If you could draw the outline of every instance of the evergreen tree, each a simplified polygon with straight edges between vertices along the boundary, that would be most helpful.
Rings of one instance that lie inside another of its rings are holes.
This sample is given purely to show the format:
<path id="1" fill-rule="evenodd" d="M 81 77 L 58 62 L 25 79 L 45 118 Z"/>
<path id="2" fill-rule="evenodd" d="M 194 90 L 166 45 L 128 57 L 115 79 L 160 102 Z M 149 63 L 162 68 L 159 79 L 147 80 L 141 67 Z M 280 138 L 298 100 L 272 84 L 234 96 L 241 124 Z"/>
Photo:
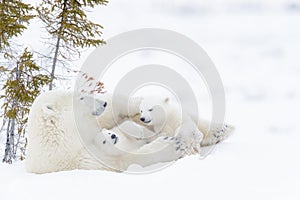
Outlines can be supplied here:
<path id="1" fill-rule="evenodd" d="M 29 52 L 26 48 L 20 57 L 19 57 L 15 66 L 12 70 L 9 71 L 9 76 L 2 89 L 5 91 L 3 95 L 0 96 L 4 101 L 2 108 L 4 109 L 4 117 L 7 121 L 6 138 L 6 143 L 5 154 L 3 160 L 3 162 L 11 163 L 16 157 L 18 148 L 21 151 L 21 155 L 20 159 L 24 159 L 26 143 L 25 130 L 28 118 L 29 109 L 33 102 L 40 92 L 43 86 L 49 84 L 50 80 L 47 75 L 40 74 L 40 69 L 33 60 L 33 54 Z"/>
<path id="2" fill-rule="evenodd" d="M 20 154 L 20 159 L 24 159 L 24 155 L 26 146 L 26 138 L 25 133 L 29 110 L 32 103 L 45 85 L 49 85 L 50 91 L 53 87 L 53 83 L 55 76 L 55 69 L 59 61 L 69 61 L 76 57 L 80 56 L 80 49 L 88 47 L 92 47 L 105 43 L 100 39 L 102 26 L 89 20 L 85 12 L 86 8 L 92 8 L 98 5 L 104 5 L 108 2 L 105 0 L 42 0 L 42 2 L 35 10 L 30 4 L 26 4 L 18 0 L 0 0 L 0 58 L 8 60 L 0 63 L 0 88 L 2 88 L 0 95 L 0 103 L 2 104 L 0 116 L 4 118 L 2 127 L 0 133 L 6 128 L 6 137 L 5 154 L 2 162 L 11 163 Z M 36 64 L 33 54 L 26 48 L 20 56 L 17 50 L 12 50 L 17 46 L 13 44 L 13 38 L 21 35 L 29 23 L 30 20 L 36 16 L 31 13 L 36 10 L 40 19 L 44 22 L 46 30 L 50 34 L 49 38 L 54 40 L 49 44 L 53 47 L 51 56 L 52 65 L 50 77 L 41 71 L 41 67 Z M 102 83 L 98 83 L 98 88 L 103 87 Z"/>
<path id="3" fill-rule="evenodd" d="M 34 8 L 28 4 L 22 3 L 22 1 L 16 0 L 1 0 L 0 3 L 0 52 L 5 58 L 12 56 L 10 51 L 8 51 L 7 47 L 10 47 L 10 39 L 16 36 L 18 36 L 26 29 L 25 25 L 29 23 L 30 19 L 31 19 L 35 16 L 29 13 L 31 13 L 31 12 Z"/>
<path id="4" fill-rule="evenodd" d="M 23 160 L 26 144 L 25 131 L 29 109 L 33 101 L 40 92 L 43 85 L 48 84 L 50 81 L 49 77 L 40 73 L 40 68 L 33 62 L 33 54 L 29 52 L 26 48 L 20 57 L 15 49 L 14 51 L 15 46 L 12 42 L 13 38 L 22 34 L 29 22 L 34 16 L 31 14 L 34 9 L 33 7 L 18 0 L 0 0 L 0 59 L 6 59 L 6 62 L 1 62 L 0 71 L 1 77 L 1 93 L 0 98 L 2 105 L 1 117 L 3 117 L 3 124 L 0 132 L 4 131 L 3 127 L 6 127 L 6 139 L 5 152 L 3 162 L 11 163 L 16 157 L 18 153 Z"/>
<path id="5" fill-rule="evenodd" d="M 40 19 L 44 22 L 46 30 L 55 41 L 51 45 L 53 48 L 52 62 L 50 79 L 49 90 L 52 90 L 53 86 L 53 82 L 55 77 L 55 72 L 58 60 L 61 59 L 68 61 L 77 56 L 80 56 L 80 52 L 79 49 L 92 46 L 94 47 L 105 43 L 101 38 L 100 40 L 102 26 L 98 24 L 94 23 L 87 18 L 85 11 L 86 8 L 92 8 L 97 5 L 105 5 L 109 2 L 105 0 L 58 0 L 54 1 L 50 0 L 43 0 L 41 4 L 37 8 L 38 13 Z"/>

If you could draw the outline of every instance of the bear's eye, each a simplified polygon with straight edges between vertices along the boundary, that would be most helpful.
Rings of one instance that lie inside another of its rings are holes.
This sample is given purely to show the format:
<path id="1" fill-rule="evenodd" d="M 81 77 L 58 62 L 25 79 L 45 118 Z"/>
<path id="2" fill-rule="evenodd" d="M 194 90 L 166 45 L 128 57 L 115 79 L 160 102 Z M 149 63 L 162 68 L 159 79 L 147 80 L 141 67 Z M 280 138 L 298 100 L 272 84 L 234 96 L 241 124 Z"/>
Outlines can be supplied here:
<path id="1" fill-rule="evenodd" d="M 53 109 L 51 106 L 47 105 L 46 108 L 50 110 L 54 110 Z"/>
<path id="2" fill-rule="evenodd" d="M 143 113 L 142 109 L 140 112 L 141 113 Z"/>
<path id="3" fill-rule="evenodd" d="M 84 98 L 85 97 L 81 97 L 80 100 L 83 100 Z"/>
<path id="4" fill-rule="evenodd" d="M 150 109 L 148 111 L 152 112 L 150 111 L 153 111 L 153 108 Z"/>

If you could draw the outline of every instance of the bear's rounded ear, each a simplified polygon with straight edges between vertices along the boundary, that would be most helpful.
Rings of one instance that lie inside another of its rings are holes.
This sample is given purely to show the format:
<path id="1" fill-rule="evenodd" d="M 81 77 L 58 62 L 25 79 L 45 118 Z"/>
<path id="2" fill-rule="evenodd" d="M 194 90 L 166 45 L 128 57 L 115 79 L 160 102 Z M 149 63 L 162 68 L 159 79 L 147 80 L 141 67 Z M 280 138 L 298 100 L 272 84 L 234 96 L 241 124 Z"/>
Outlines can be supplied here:
<path id="1" fill-rule="evenodd" d="M 169 96 L 168 98 L 167 96 L 164 101 L 166 103 L 168 103 L 170 100 Z"/>
<path id="2" fill-rule="evenodd" d="M 50 105 L 43 105 L 42 110 L 44 114 L 51 115 L 55 115 L 55 112 L 52 106 Z"/>

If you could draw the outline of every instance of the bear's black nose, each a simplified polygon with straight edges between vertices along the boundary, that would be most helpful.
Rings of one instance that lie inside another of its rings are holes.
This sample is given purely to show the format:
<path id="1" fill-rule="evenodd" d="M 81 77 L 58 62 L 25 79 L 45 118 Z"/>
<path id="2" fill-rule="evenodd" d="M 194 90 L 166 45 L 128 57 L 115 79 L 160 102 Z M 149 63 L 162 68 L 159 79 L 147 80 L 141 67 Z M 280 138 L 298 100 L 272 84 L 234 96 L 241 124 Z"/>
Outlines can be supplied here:
<path id="1" fill-rule="evenodd" d="M 107 102 L 106 101 L 103 105 L 105 108 L 107 106 Z"/>
<path id="2" fill-rule="evenodd" d="M 113 133 L 111 136 L 112 139 L 115 139 L 116 137 L 115 133 L 114 135 Z"/>
<path id="3" fill-rule="evenodd" d="M 139 119 L 144 122 L 146 120 L 144 119 L 146 118 L 142 117 Z"/>

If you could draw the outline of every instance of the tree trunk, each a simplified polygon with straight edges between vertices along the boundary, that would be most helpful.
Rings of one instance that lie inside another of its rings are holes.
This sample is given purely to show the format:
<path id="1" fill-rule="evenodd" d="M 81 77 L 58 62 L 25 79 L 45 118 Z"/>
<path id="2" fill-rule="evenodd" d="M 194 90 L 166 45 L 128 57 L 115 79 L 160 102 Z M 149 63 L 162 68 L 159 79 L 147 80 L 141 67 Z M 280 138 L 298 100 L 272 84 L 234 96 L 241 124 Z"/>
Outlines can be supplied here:
<path id="1" fill-rule="evenodd" d="M 15 118 L 9 118 L 9 122 L 7 128 L 6 143 L 5 154 L 3 159 L 3 163 L 4 162 L 11 164 L 13 160 L 16 156 L 14 152 L 15 152 Z M 16 80 L 20 81 L 19 64 L 17 61 L 15 81 Z M 12 103 L 11 109 L 13 110 L 16 108 L 18 101 L 17 103 L 17 99 L 14 99 Z"/>
<path id="2" fill-rule="evenodd" d="M 55 48 L 55 53 L 53 59 L 52 68 L 50 76 L 50 79 L 49 90 L 52 90 L 53 88 L 53 83 L 55 76 L 56 62 L 57 64 L 58 53 L 60 46 L 61 35 L 63 30 L 64 17 L 66 9 L 67 9 L 67 1 L 69 0 L 65 0 L 63 6 L 62 13 L 62 17 L 60 23 L 59 31 L 57 36 L 57 40 Z"/>
<path id="3" fill-rule="evenodd" d="M 58 36 L 57 41 L 55 48 L 55 52 L 53 60 L 52 69 L 50 76 L 50 79 L 49 90 L 52 90 L 53 88 L 53 83 L 55 75 L 56 64 L 57 62 L 58 52 L 60 44 L 60 36 Z"/>
<path id="4" fill-rule="evenodd" d="M 4 157 L 2 161 L 6 163 L 10 163 L 10 164 L 12 163 L 11 154 L 11 148 L 10 133 L 10 129 L 11 119 L 9 119 L 7 128 L 6 133 L 7 133 L 6 136 L 6 142 L 5 153 Z"/>

